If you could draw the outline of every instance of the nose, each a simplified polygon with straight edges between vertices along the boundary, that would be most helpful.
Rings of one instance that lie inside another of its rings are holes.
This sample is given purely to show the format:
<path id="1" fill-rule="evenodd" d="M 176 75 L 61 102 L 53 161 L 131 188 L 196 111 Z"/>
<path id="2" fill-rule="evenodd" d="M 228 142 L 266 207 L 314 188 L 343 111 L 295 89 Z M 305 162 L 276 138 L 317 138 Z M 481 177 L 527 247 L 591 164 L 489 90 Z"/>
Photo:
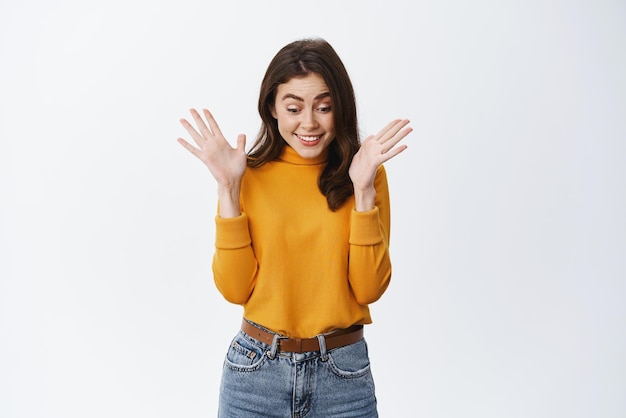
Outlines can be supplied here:
<path id="1" fill-rule="evenodd" d="M 313 109 L 307 109 L 309 110 L 305 110 L 302 114 L 303 118 L 301 122 L 302 127 L 307 130 L 311 130 L 316 129 L 318 125 L 315 113 Z"/>

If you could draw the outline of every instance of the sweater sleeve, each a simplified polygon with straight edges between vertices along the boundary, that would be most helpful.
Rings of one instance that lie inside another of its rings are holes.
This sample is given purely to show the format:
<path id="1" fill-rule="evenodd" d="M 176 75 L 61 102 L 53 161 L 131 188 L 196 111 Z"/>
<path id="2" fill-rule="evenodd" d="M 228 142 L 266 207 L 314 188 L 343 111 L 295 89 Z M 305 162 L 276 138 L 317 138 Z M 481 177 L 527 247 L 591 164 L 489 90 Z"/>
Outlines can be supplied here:
<path id="1" fill-rule="evenodd" d="M 247 216 L 244 212 L 240 216 L 233 218 L 222 218 L 218 216 L 215 218 L 216 224 L 215 252 L 212 267 L 216 286 L 225 299 L 236 304 L 244 304 L 250 296 L 254 287 L 257 269 L 257 261 L 252 248 Z"/>
<path id="2" fill-rule="evenodd" d="M 360 213 L 353 209 L 351 216 L 350 235 L 349 241 L 350 245 L 349 267 L 348 265 L 349 282 L 353 293 L 358 303 L 364 305 L 372 303 L 379 299 L 387 288 L 391 277 L 391 265 L 389 253 L 390 210 L 389 205 L 389 194 L 385 170 L 381 165 L 377 172 L 375 180 L 376 198 L 374 210 Z"/>

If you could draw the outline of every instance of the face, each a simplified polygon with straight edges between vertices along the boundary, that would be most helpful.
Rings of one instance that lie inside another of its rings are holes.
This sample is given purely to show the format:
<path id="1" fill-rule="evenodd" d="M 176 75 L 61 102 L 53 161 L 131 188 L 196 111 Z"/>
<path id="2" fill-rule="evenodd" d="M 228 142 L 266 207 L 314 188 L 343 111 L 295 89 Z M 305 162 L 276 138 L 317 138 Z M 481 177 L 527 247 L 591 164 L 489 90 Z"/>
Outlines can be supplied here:
<path id="1" fill-rule="evenodd" d="M 279 131 L 282 137 L 301 157 L 309 159 L 318 157 L 323 154 L 335 136 L 331 99 L 329 90 L 323 78 L 318 73 L 311 73 L 304 77 L 291 79 L 287 82 L 278 86 L 272 114 L 277 121 Z"/>

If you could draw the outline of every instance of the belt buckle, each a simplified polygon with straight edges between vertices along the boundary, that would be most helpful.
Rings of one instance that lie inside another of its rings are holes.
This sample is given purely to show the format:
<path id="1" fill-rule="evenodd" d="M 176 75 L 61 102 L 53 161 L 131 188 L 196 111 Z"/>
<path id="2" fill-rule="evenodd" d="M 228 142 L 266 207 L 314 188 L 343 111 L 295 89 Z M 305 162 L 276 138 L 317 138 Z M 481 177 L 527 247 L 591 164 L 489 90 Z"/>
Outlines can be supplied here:
<path id="1" fill-rule="evenodd" d="M 285 336 L 279 336 L 278 341 L 279 351 L 288 352 L 302 352 L 302 338 L 292 338 Z M 282 348 L 282 341 L 288 342 L 289 347 Z"/>
<path id="2" fill-rule="evenodd" d="M 273 340 L 271 345 L 271 349 L 267 351 L 267 355 L 270 360 L 271 360 L 275 359 L 276 353 L 282 351 L 281 347 L 281 340 L 288 340 L 289 338 L 285 336 L 283 336 L 279 334 L 274 334 L 273 336 Z"/>

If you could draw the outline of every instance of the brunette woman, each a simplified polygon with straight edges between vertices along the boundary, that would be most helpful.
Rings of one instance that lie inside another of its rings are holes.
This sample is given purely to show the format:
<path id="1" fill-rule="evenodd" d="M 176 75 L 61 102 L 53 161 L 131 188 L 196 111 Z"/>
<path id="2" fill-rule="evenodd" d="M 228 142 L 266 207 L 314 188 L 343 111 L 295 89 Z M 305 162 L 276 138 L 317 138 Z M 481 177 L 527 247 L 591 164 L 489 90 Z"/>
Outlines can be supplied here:
<path id="1" fill-rule="evenodd" d="M 220 395 L 219 417 L 377 417 L 375 392 L 362 325 L 372 323 L 368 305 L 379 299 L 389 284 L 391 273 L 389 250 L 390 211 L 387 181 L 383 163 L 407 148 L 399 142 L 411 131 L 408 120 L 394 120 L 376 134 L 359 141 L 355 96 L 348 73 L 334 49 L 323 39 L 305 39 L 288 44 L 280 50 L 269 64 L 261 86 L 258 108 L 262 121 L 261 131 L 248 153 L 245 149 L 245 135 L 238 135 L 235 149 L 225 139 L 210 112 L 190 110 L 196 127 L 183 118 L 181 122 L 197 146 L 179 138 L 179 142 L 207 166 L 218 185 L 218 209 L 213 266 L 215 284 L 226 300 L 243 306 L 242 327 L 230 345 L 224 364 Z"/>

